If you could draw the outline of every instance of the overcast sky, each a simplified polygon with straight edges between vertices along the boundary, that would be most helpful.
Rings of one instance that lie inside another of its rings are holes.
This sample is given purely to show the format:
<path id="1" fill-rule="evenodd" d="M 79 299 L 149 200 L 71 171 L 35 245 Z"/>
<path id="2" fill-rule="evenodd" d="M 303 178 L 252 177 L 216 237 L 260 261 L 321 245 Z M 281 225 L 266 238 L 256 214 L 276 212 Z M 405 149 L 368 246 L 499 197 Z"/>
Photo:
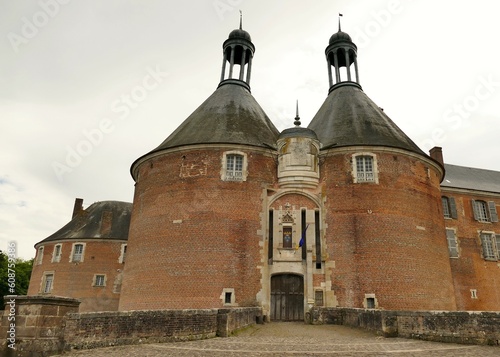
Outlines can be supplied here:
<path id="1" fill-rule="evenodd" d="M 243 28 L 249 32 L 256 47 L 251 80 L 252 93 L 279 130 L 292 126 L 296 98 L 299 102 L 303 127 L 308 124 L 327 96 L 328 80 L 324 51 L 332 34 L 337 31 L 338 12 L 343 13 L 342 30 L 350 34 L 357 46 L 360 81 L 366 94 L 386 112 L 396 124 L 426 152 L 434 145 L 442 146 L 446 163 L 500 171 L 499 149 L 500 83 L 500 6 L 491 0 L 441 1 L 225 0 L 170 1 L 166 0 L 74 0 L 0 1 L 0 121 L 0 250 L 6 250 L 9 241 L 17 241 L 19 256 L 26 259 L 34 256 L 34 244 L 56 231 L 70 220 L 75 197 L 82 197 L 86 208 L 95 201 L 116 200 L 132 202 L 134 186 L 129 170 L 133 161 L 158 145 L 217 88 L 220 77 L 223 42 L 239 22 L 239 9 L 243 10 Z"/>

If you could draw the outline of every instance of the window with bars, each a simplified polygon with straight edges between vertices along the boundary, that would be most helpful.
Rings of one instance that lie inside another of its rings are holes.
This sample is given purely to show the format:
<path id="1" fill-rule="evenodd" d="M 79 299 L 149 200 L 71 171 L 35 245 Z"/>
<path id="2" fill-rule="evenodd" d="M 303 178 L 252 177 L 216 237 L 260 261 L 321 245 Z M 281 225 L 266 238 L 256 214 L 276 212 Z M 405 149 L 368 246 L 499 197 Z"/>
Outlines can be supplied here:
<path id="1" fill-rule="evenodd" d="M 72 261 L 73 262 L 79 262 L 83 261 L 83 255 L 84 245 L 82 244 L 74 244 L 73 248 Z"/>
<path id="2" fill-rule="evenodd" d="M 458 258 L 459 256 L 458 245 L 456 237 L 455 230 L 454 229 L 450 229 L 446 228 L 446 234 L 448 243 L 449 255 L 452 258 Z"/>
<path id="3" fill-rule="evenodd" d="M 498 216 L 496 208 L 496 205 L 494 201 L 488 201 L 488 202 L 480 200 L 471 200 L 472 204 L 473 212 L 475 220 L 481 222 L 498 222 Z"/>
<path id="4" fill-rule="evenodd" d="M 105 275 L 96 274 L 94 278 L 94 286 L 99 287 L 101 287 L 105 286 Z"/>
<path id="5" fill-rule="evenodd" d="M 239 181 L 243 180 L 243 163 L 244 159 L 243 155 L 234 154 L 230 154 L 226 156 L 226 180 L 235 181 Z"/>
<path id="6" fill-rule="evenodd" d="M 47 294 L 51 292 L 53 287 L 54 274 L 45 274 L 44 276 L 43 289 L 43 293 Z"/>
<path id="7" fill-rule="evenodd" d="M 443 214 L 445 218 L 448 218 L 457 219 L 458 215 L 457 216 L 457 211 L 455 199 L 451 197 L 442 196 L 442 200 Z"/>
<path id="8" fill-rule="evenodd" d="M 357 154 L 353 155 L 353 170 L 354 182 L 357 183 L 371 182 L 378 183 L 376 164 L 376 160 L 374 155 L 368 154 Z"/>
<path id="9" fill-rule="evenodd" d="M 486 260 L 497 260 L 498 258 L 497 254 L 498 250 L 498 243 L 497 239 L 495 235 L 490 233 L 481 233 L 480 236 L 482 248 L 483 258 Z"/>

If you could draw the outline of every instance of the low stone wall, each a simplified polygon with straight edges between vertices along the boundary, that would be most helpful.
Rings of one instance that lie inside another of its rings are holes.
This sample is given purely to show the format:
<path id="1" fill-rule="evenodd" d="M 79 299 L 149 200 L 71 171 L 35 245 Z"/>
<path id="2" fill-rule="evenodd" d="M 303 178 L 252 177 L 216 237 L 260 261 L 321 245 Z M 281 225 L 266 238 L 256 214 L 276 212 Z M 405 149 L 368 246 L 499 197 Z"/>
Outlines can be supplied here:
<path id="1" fill-rule="evenodd" d="M 469 344 L 500 345 L 500 312 L 454 312 L 432 311 L 394 311 L 363 309 L 329 308 L 313 307 L 307 316 L 312 324 L 335 324 L 361 328 L 373 331 L 387 337 L 397 337 L 412 338 L 433 341 Z"/>
<path id="2" fill-rule="evenodd" d="M 256 317 L 261 315 L 261 308 L 237 308 L 233 309 L 176 310 L 159 310 L 116 312 L 108 312 L 69 314 L 66 320 L 66 327 L 64 332 L 65 350 L 86 349 L 109 346 L 148 343 L 157 343 L 187 340 L 195 340 L 209 338 L 217 336 L 226 337 L 237 330 L 256 323 Z"/>
<path id="3" fill-rule="evenodd" d="M 210 338 L 216 336 L 218 311 L 214 308 L 204 310 L 159 310 L 143 311 L 86 313 L 68 314 L 66 321 L 66 327 L 64 332 L 65 350 L 80 349 L 86 349 L 109 346 L 148 343 L 156 343 Z"/>
<path id="4" fill-rule="evenodd" d="M 64 329 L 64 319 L 66 314 L 78 311 L 80 301 L 75 299 L 60 297 L 30 296 L 5 296 L 4 298 L 6 303 L 0 326 L 1 335 L 0 350 L 0 355 L 22 357 L 27 356 L 34 357 L 49 356 L 62 350 L 64 343 L 63 339 Z"/>
<path id="5" fill-rule="evenodd" d="M 226 337 L 238 330 L 262 320 L 262 309 L 257 307 L 245 308 L 190 310 L 156 310 L 140 311 L 77 313 L 80 301 L 68 298 L 39 296 L 5 296 L 6 305 L 0 323 L 0 356 L 33 357 L 43 357 L 57 354 L 63 351 L 119 345 L 166 342 L 201 339 L 218 336 Z"/>
<path id="6" fill-rule="evenodd" d="M 253 325 L 258 321 L 261 323 L 262 309 L 259 307 L 255 307 L 253 308 L 242 308 L 220 309 L 218 311 L 218 321 L 217 336 L 222 337 L 228 337 L 234 332 L 243 328 Z"/>

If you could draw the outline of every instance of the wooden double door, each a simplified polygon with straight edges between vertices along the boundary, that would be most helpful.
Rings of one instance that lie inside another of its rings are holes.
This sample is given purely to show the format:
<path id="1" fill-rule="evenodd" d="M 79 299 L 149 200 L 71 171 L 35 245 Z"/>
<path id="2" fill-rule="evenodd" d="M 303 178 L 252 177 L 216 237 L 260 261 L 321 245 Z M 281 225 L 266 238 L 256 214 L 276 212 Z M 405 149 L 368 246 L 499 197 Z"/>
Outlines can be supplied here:
<path id="1" fill-rule="evenodd" d="M 271 277 L 271 321 L 304 321 L 304 282 L 302 276 L 293 274 L 279 274 Z"/>

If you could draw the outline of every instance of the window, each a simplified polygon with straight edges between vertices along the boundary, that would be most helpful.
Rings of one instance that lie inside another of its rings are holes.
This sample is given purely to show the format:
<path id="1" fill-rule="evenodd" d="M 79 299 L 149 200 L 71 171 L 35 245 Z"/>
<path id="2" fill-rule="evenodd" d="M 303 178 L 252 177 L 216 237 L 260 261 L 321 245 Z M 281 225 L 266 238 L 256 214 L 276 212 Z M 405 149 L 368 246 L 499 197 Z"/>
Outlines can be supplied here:
<path id="1" fill-rule="evenodd" d="M 245 153 L 237 151 L 232 151 L 230 152 L 226 152 L 223 154 L 221 176 L 222 181 L 246 181 L 247 173 L 247 157 Z"/>
<path id="2" fill-rule="evenodd" d="M 227 160 L 226 169 L 226 179 L 229 180 L 234 180 L 238 181 L 242 180 L 243 172 L 243 156 L 241 155 L 235 155 L 231 154 L 233 155 L 227 155 L 226 160 Z"/>
<path id="3" fill-rule="evenodd" d="M 44 247 L 43 246 L 38 248 L 37 260 L 36 261 L 37 265 L 38 265 L 42 264 L 43 258 Z"/>
<path id="4" fill-rule="evenodd" d="M 59 262 L 61 257 L 62 251 L 62 245 L 60 244 L 56 244 L 54 247 L 53 255 L 52 258 L 52 262 Z"/>
<path id="5" fill-rule="evenodd" d="M 376 156 L 371 154 L 365 153 L 362 153 L 353 155 L 353 175 L 354 183 L 378 183 L 376 159 Z"/>
<path id="6" fill-rule="evenodd" d="M 83 262 L 84 254 L 84 244 L 80 243 L 77 243 L 73 245 L 73 248 L 70 262 Z"/>
<path id="7" fill-rule="evenodd" d="M 104 287 L 105 285 L 106 280 L 106 276 L 104 275 L 103 275 L 98 274 L 94 275 L 94 282 L 93 286 L 100 287 Z"/>
<path id="8" fill-rule="evenodd" d="M 375 307 L 375 298 L 369 297 L 370 298 L 366 298 L 366 303 L 367 309 L 374 309 Z"/>
<path id="9" fill-rule="evenodd" d="M 127 249 L 127 244 L 122 244 L 121 247 L 121 253 L 118 262 L 120 263 L 124 263 L 125 261 Z"/>
<path id="10" fill-rule="evenodd" d="M 378 305 L 377 300 L 375 294 L 371 293 L 369 294 L 365 294 L 365 298 L 363 303 L 363 307 L 366 309 L 376 309 Z"/>
<path id="11" fill-rule="evenodd" d="M 47 294 L 51 293 L 53 286 L 54 275 L 51 273 L 47 273 L 49 274 L 45 274 L 43 280 L 43 288 L 42 292 L 46 294 Z"/>
<path id="12" fill-rule="evenodd" d="M 495 202 L 491 201 L 487 202 L 479 200 L 471 200 L 475 220 L 481 222 L 498 222 L 498 216 Z"/>
<path id="13" fill-rule="evenodd" d="M 477 299 L 478 298 L 477 295 L 477 290 L 475 289 L 470 289 L 471 294 L 471 298 L 473 299 Z"/>
<path id="14" fill-rule="evenodd" d="M 324 304 L 323 295 L 323 291 L 321 290 L 316 290 L 315 293 L 315 306 L 323 306 Z"/>
<path id="15" fill-rule="evenodd" d="M 497 260 L 496 249 L 495 250 L 497 244 L 496 240 L 495 235 L 494 235 L 490 233 L 481 233 L 480 236 L 482 248 L 483 258 L 486 260 Z"/>
<path id="16" fill-rule="evenodd" d="M 283 248 L 290 248 L 290 250 L 293 246 L 292 241 L 292 227 L 283 227 Z"/>
<path id="17" fill-rule="evenodd" d="M 448 243 L 449 255 L 452 258 L 458 258 L 459 256 L 457 241 L 455 231 L 454 229 L 450 229 L 446 228 L 446 234 Z"/>
<path id="18" fill-rule="evenodd" d="M 224 288 L 221 295 L 220 296 L 221 301 L 224 306 L 237 306 L 235 298 L 235 293 L 234 288 Z"/>
<path id="19" fill-rule="evenodd" d="M 449 218 L 456 219 L 458 218 L 455 200 L 453 197 L 449 197 L 443 196 L 442 199 L 443 213 L 445 218 Z"/>

